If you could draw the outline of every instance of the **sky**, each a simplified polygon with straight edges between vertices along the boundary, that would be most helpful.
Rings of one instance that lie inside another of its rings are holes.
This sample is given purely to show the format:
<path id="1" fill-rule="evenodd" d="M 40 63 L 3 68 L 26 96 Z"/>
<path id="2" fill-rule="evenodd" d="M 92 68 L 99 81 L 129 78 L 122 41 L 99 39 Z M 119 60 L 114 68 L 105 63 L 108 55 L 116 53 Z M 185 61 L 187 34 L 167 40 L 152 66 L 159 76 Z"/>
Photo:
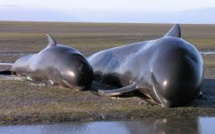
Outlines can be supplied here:
<path id="1" fill-rule="evenodd" d="M 171 13 L 193 9 L 206 8 L 215 8 L 215 0 L 0 0 L 0 10 L 4 8 L 17 8 L 22 9 L 20 8 L 31 9 L 40 9 L 60 12 L 66 14 L 70 15 L 80 20 L 84 20 L 88 21 L 93 20 L 109 20 L 105 18 L 116 19 L 118 22 L 117 17 L 129 16 L 132 21 L 132 18 L 130 16 L 139 16 L 142 14 L 152 13 L 154 14 L 167 13 Z"/>
<path id="2" fill-rule="evenodd" d="M 88 11 L 91 12 L 172 12 L 185 10 L 199 8 L 215 7 L 215 1 L 213 0 L 0 0 L 0 5 L 7 6 L 18 6 L 30 8 L 35 8 L 54 9 L 65 13 L 69 13 L 69 14 L 78 12 L 80 13 Z"/>

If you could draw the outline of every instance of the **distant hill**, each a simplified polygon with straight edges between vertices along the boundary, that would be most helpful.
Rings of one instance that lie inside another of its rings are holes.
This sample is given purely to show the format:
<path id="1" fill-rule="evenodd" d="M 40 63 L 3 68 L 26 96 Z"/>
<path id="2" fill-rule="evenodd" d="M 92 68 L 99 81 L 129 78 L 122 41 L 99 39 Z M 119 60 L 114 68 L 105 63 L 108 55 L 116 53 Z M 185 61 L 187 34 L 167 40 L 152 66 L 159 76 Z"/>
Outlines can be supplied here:
<path id="1" fill-rule="evenodd" d="M 204 8 L 202 9 L 196 9 L 184 11 L 172 13 L 166 14 L 166 20 L 173 21 L 171 22 L 184 23 L 189 23 L 196 24 L 194 23 L 199 24 L 199 23 L 210 24 L 215 24 L 215 8 Z"/>
<path id="2" fill-rule="evenodd" d="M 13 6 L 0 6 L 0 20 L 13 21 L 52 21 L 73 22 L 125 22 L 146 23 L 176 23 L 207 24 L 215 24 L 215 8 L 211 8 L 197 9 L 182 11 L 178 12 L 164 13 L 144 13 L 128 11 L 126 12 L 116 12 L 110 11 L 102 12 L 95 12 L 77 13 L 79 12 L 73 13 L 68 13 L 68 14 L 49 9 L 50 10 L 42 9 L 32 9 Z"/>
<path id="3" fill-rule="evenodd" d="M 215 24 L 215 17 L 214 12 L 215 14 L 215 8 L 206 8 L 202 9 L 197 9 L 182 11 L 178 12 L 158 13 L 130 13 L 133 11 L 121 13 L 103 13 L 102 15 L 98 13 L 96 14 L 95 12 L 94 16 L 89 17 L 87 16 L 81 16 L 80 15 L 79 20 L 86 21 L 95 21 L 98 17 L 99 19 L 99 21 L 106 22 L 129 22 L 152 23 L 172 23 L 199 24 Z"/>
<path id="4" fill-rule="evenodd" d="M 73 21 L 77 19 L 74 16 L 59 12 L 58 11 L 41 9 L 35 9 L 25 8 L 13 6 L 0 6 L 0 20 L 5 21 L 68 21 Z"/>

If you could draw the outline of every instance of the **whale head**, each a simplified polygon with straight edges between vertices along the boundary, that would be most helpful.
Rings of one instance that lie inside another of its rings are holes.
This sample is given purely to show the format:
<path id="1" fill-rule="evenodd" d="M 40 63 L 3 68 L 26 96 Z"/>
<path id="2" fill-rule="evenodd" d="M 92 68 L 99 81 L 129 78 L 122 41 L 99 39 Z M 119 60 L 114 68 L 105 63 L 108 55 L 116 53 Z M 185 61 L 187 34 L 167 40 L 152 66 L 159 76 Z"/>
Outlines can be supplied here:
<path id="1" fill-rule="evenodd" d="M 77 89 L 82 90 L 89 89 L 91 85 L 93 77 L 93 71 L 91 66 L 83 55 L 77 50 L 71 47 L 63 45 L 58 45 L 57 43 L 52 36 L 48 35 L 47 34 L 48 40 L 48 46 L 47 46 L 45 51 L 50 51 L 51 54 L 53 54 L 52 58 L 56 61 L 55 63 L 58 71 L 59 71 L 61 77 L 59 81 L 61 81 L 62 85 L 66 86 L 67 87 L 73 87 Z"/>
<path id="2" fill-rule="evenodd" d="M 164 106 L 169 107 L 173 107 L 186 105 L 192 102 L 194 99 L 200 92 L 201 87 L 203 79 L 203 71 L 204 73 L 203 65 L 203 61 L 201 56 L 197 49 L 189 43 L 180 38 L 174 36 L 170 36 L 171 34 L 178 35 L 175 31 L 170 32 L 164 38 L 158 39 L 156 42 L 158 46 L 159 46 L 155 52 L 155 56 L 151 65 L 151 79 L 153 87 L 153 96 L 154 100 Z"/>

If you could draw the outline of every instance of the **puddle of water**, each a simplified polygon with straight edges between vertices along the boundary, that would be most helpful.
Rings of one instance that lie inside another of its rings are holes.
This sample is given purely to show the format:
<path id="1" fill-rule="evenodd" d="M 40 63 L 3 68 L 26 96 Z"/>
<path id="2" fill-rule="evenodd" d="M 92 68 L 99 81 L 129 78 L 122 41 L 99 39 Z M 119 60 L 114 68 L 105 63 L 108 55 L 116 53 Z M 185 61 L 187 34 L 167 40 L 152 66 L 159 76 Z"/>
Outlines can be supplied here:
<path id="1" fill-rule="evenodd" d="M 199 130 L 200 134 L 215 134 L 215 117 L 213 118 L 199 118 L 198 123 Z"/>
<path id="2" fill-rule="evenodd" d="M 204 134 L 214 134 L 215 132 L 215 118 L 200 118 L 198 119 L 176 119 L 166 120 L 168 119 L 152 120 L 154 119 L 139 121 L 130 121 L 100 122 L 78 123 L 67 123 L 57 124 L 35 125 L 28 125 L 6 126 L 0 126 L 0 133 L 7 134 L 56 134 L 60 133 L 65 134 L 108 134 L 114 133 L 127 134 L 141 134 L 146 133 L 155 134 L 159 133 L 164 134 L 170 134 L 177 133 L 175 134 L 184 133 L 193 134 L 197 133 Z"/>
<path id="3" fill-rule="evenodd" d="M 0 56 L 21 56 L 26 55 L 33 54 L 35 53 L 26 53 L 12 52 L 0 52 Z M 8 63 L 0 62 L 0 65 L 3 66 L 11 66 L 14 64 L 12 63 Z"/>
<path id="4" fill-rule="evenodd" d="M 0 62 L 0 65 L 5 66 L 12 66 L 14 64 L 12 63 L 6 63 Z"/>
<path id="5" fill-rule="evenodd" d="M 28 80 L 26 79 L 28 78 L 19 76 L 7 75 L 0 75 L 0 80 L 17 80 L 21 81 Z"/>
<path id="6" fill-rule="evenodd" d="M 206 51 L 204 52 L 199 52 L 203 55 L 215 55 L 215 51 Z"/>

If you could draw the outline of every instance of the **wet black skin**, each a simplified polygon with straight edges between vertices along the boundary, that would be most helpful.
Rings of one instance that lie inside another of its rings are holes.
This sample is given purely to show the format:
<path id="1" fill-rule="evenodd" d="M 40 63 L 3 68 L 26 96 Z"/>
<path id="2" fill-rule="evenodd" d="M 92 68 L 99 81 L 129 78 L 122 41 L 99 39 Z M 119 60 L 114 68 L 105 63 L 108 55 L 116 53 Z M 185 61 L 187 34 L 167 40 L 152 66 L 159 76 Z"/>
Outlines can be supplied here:
<path id="1" fill-rule="evenodd" d="M 92 66 L 94 71 L 94 79 L 103 83 L 115 85 L 120 87 L 119 89 L 107 90 L 99 90 L 99 93 L 104 95 L 111 96 L 116 96 L 128 92 L 135 90 L 138 90 L 151 98 L 156 102 L 162 106 L 171 107 L 183 106 L 189 104 L 200 92 L 201 87 L 203 79 L 203 62 L 202 58 L 197 49 L 192 46 L 191 44 L 180 38 L 180 29 L 179 25 L 175 25 L 164 37 L 154 40 L 141 42 L 129 45 L 122 46 L 104 50 L 94 54 L 87 59 Z"/>
<path id="2" fill-rule="evenodd" d="M 56 44 L 55 40 L 51 37 L 52 36 L 47 35 L 49 38 L 49 45 L 38 53 L 36 54 L 27 55 L 20 58 L 12 65 L 11 71 L 19 75 L 28 77 L 35 82 L 41 82 L 50 85 L 59 85 L 65 87 L 77 88 L 81 90 L 89 89 L 91 85 L 93 77 L 93 71 L 91 66 L 86 59 L 80 52 L 73 48 L 68 46 Z"/>

